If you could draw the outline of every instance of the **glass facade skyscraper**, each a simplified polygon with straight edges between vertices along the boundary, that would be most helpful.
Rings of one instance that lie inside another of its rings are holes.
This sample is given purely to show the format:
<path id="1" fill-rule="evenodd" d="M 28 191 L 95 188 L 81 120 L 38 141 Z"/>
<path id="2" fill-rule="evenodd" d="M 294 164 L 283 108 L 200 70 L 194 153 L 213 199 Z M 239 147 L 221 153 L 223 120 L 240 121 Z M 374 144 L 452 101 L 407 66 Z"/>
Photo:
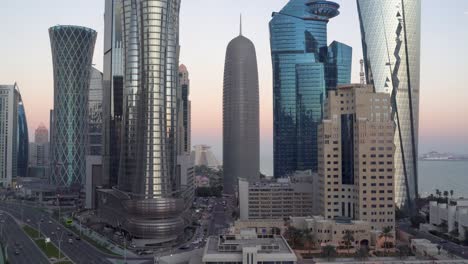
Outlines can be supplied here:
<path id="1" fill-rule="evenodd" d="M 28 127 L 27 123 L 26 114 L 23 101 L 19 93 L 18 110 L 17 108 L 18 113 L 17 130 L 18 134 L 17 141 L 18 141 L 17 148 L 17 157 L 18 155 L 17 164 L 17 177 L 27 177 L 28 168 L 29 152 L 29 142 Z"/>
<path id="2" fill-rule="evenodd" d="M 394 141 L 396 148 L 394 160 L 395 168 L 395 203 L 401 208 L 405 208 L 412 212 L 414 208 L 413 200 L 418 197 L 418 135 L 420 80 L 420 50 L 421 38 L 420 34 L 421 22 L 421 0 L 357 0 L 361 29 L 367 82 L 373 85 L 376 92 L 383 92 L 391 94 L 392 106 L 392 113 L 396 126 L 396 133 Z"/>
<path id="3" fill-rule="evenodd" d="M 77 26 L 59 26 L 49 28 L 53 62 L 54 82 L 54 103 L 52 159 L 51 169 L 52 173 L 52 180 L 55 184 L 68 187 L 84 185 L 86 170 L 85 160 L 88 132 L 88 99 L 93 53 L 97 34 L 93 29 Z"/>
<path id="4" fill-rule="evenodd" d="M 120 157 L 122 117 L 123 113 L 123 74 L 124 70 L 123 59 L 122 26 L 122 0 L 105 0 L 104 29 L 104 48 L 103 81 L 103 133 L 103 178 L 100 182 L 105 186 L 116 186 L 118 181 Z"/>
<path id="5" fill-rule="evenodd" d="M 323 107 L 327 89 L 334 89 L 337 85 L 349 83 L 351 72 L 351 61 L 352 49 L 348 46 L 334 41 L 329 49 L 327 45 L 327 25 L 330 19 L 339 15 L 339 5 L 333 2 L 326 1 L 291 0 L 280 12 L 274 13 L 270 25 L 270 40 L 272 56 L 273 70 L 274 126 L 274 173 L 276 177 L 283 177 L 298 170 L 317 170 L 317 127 L 323 116 Z"/>
<path id="6" fill-rule="evenodd" d="M 12 85 L 0 85 L 0 186 L 5 187 L 11 187 L 13 179 L 17 177 L 18 163 L 18 118 L 19 90 L 16 83 Z"/>
<path id="7" fill-rule="evenodd" d="M 103 95 L 103 77 L 102 73 L 98 70 L 92 66 L 90 83 L 89 87 L 88 106 L 89 104 L 88 113 L 89 118 L 88 125 L 88 148 L 87 155 L 96 156 L 102 156 L 103 140 L 103 113 L 102 109 Z"/>

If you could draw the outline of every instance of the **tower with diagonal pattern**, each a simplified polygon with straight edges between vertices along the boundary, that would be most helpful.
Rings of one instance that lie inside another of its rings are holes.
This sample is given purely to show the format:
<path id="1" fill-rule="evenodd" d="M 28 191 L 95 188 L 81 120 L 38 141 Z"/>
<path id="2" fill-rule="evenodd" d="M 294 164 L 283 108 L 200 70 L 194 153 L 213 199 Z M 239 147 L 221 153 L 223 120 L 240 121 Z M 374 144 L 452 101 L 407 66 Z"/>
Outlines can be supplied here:
<path id="1" fill-rule="evenodd" d="M 53 150 L 53 154 L 51 167 L 52 171 L 52 182 L 61 186 L 69 187 L 84 184 L 86 169 L 85 159 L 87 142 L 88 104 L 88 95 L 93 54 L 97 33 L 93 29 L 77 26 L 64 26 L 60 25 L 49 28 L 53 61 L 54 83 L 54 95 Z"/>

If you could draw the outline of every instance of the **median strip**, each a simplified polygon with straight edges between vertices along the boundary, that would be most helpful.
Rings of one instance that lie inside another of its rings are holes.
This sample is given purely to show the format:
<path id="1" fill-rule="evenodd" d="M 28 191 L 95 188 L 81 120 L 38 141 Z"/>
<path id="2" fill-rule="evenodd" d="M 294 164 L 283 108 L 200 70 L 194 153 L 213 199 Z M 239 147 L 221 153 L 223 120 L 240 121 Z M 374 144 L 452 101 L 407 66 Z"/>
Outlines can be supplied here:
<path id="1" fill-rule="evenodd" d="M 55 263 L 68 264 L 73 264 L 73 262 L 67 260 L 67 258 L 61 252 L 59 255 L 59 251 L 57 247 L 52 243 L 46 243 L 45 238 L 38 238 L 39 236 L 39 232 L 35 229 L 27 225 L 23 225 L 23 229 L 25 232 L 36 244 L 43 252 L 49 259 L 54 258 L 58 260 L 65 258 L 65 261 L 60 261 Z"/>

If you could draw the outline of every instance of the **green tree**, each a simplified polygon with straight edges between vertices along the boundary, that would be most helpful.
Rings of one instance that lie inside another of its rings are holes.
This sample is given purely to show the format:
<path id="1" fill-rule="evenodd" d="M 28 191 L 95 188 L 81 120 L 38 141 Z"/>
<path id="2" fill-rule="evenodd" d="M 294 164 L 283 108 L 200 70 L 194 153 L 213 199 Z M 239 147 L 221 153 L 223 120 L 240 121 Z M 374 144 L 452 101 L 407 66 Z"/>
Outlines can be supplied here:
<path id="1" fill-rule="evenodd" d="M 303 236 L 302 237 L 304 241 L 304 243 L 307 247 L 309 251 L 309 256 L 311 252 L 311 250 L 314 246 L 315 248 L 316 238 L 315 233 L 314 233 L 310 230 L 308 229 L 303 232 Z"/>
<path id="2" fill-rule="evenodd" d="M 453 199 L 454 191 L 455 190 L 450 190 L 450 195 L 451 199 Z"/>
<path id="3" fill-rule="evenodd" d="M 301 244 L 303 238 L 303 233 L 298 229 L 294 227 L 291 226 L 286 230 L 285 235 L 285 236 L 288 241 L 291 245 L 292 248 L 296 248 L 297 246 Z"/>
<path id="4" fill-rule="evenodd" d="M 448 193 L 448 191 L 444 191 L 443 194 L 443 195 L 445 198 L 446 202 L 448 202 L 449 191 Z"/>
<path id="5" fill-rule="evenodd" d="M 440 200 L 442 193 L 439 189 L 436 189 L 436 195 Z"/>
<path id="6" fill-rule="evenodd" d="M 384 246 L 385 256 L 387 253 L 388 245 L 387 240 L 393 238 L 393 231 L 391 227 L 385 227 L 382 231 L 381 235 L 380 233 L 380 238 L 384 238 Z"/>
<path id="7" fill-rule="evenodd" d="M 337 252 L 335 247 L 331 245 L 327 245 L 323 247 L 322 248 L 322 257 L 327 258 L 328 262 L 329 261 L 337 256 Z"/>
<path id="8" fill-rule="evenodd" d="M 369 256 L 369 252 L 367 248 L 366 247 L 362 247 L 358 249 L 355 254 L 355 258 L 360 261 L 364 261 L 367 260 Z"/>
<path id="9" fill-rule="evenodd" d="M 350 247 L 355 240 L 354 235 L 353 237 L 353 232 L 350 230 L 345 230 L 345 232 L 343 236 L 343 240 L 346 246 L 347 246 L 347 251 L 349 255 L 349 253 Z"/>

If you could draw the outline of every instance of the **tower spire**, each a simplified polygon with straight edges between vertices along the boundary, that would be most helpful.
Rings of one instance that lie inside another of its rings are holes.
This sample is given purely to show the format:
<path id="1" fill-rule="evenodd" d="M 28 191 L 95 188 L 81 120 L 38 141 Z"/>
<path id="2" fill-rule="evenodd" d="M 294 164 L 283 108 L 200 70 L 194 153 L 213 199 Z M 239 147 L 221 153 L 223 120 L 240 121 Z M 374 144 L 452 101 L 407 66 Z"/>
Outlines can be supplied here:
<path id="1" fill-rule="evenodd" d="M 240 14 L 240 36 L 242 36 L 242 14 Z"/>

